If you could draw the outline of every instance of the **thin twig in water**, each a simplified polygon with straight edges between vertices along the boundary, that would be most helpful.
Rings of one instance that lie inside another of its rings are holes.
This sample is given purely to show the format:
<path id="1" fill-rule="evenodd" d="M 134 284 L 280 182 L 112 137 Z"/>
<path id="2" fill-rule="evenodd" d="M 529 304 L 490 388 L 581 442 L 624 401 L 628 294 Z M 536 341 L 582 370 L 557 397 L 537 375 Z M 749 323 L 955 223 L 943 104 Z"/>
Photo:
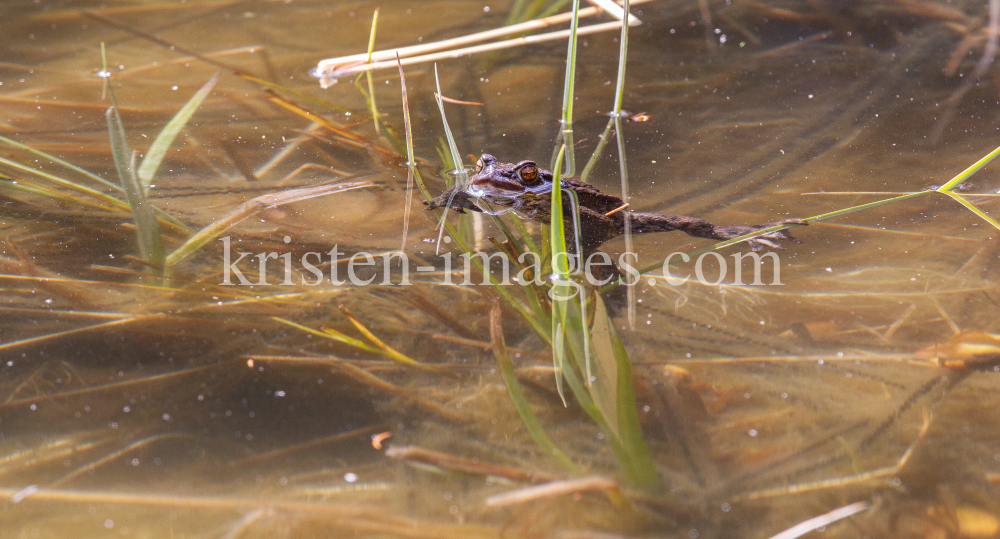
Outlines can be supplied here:
<path id="1" fill-rule="evenodd" d="M 440 468 L 471 474 L 502 478 L 514 481 L 530 483 L 538 483 L 558 481 L 560 477 L 548 473 L 527 471 L 519 468 L 486 462 L 476 459 L 468 459 L 454 455 L 431 450 L 415 446 L 405 446 L 401 447 L 391 447 L 384 452 L 390 458 L 430 465 Z"/>
<path id="2" fill-rule="evenodd" d="M 480 102 L 463 101 L 451 98 L 442 95 L 438 95 L 435 91 L 435 97 L 441 99 L 442 101 L 454 104 L 467 105 L 481 106 L 485 106 L 485 104 Z"/>

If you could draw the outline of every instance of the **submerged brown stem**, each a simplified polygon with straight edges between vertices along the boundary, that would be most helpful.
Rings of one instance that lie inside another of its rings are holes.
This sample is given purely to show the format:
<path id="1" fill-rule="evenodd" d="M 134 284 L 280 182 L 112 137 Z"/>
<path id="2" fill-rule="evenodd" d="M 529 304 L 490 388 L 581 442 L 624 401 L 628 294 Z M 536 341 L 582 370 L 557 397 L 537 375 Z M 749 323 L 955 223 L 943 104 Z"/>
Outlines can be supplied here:
<path id="1" fill-rule="evenodd" d="M 532 483 L 542 483 L 560 480 L 559 476 L 542 472 L 527 471 L 520 468 L 485 462 L 475 459 L 469 459 L 449 454 L 414 446 L 405 446 L 401 447 L 392 447 L 386 450 L 385 454 L 390 458 L 431 465 L 440 468 L 471 474 L 508 479 L 514 481 Z"/>

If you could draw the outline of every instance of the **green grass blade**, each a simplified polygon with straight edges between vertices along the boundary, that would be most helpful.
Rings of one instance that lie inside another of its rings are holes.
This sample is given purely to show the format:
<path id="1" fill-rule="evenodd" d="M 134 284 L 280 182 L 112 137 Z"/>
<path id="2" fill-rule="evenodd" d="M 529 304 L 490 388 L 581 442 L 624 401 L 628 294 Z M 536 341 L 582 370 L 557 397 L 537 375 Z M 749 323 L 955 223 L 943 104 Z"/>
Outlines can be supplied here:
<path id="1" fill-rule="evenodd" d="M 579 19 L 580 0 L 573 0 L 573 4 L 570 34 L 567 47 L 567 55 L 564 85 L 564 95 L 560 130 L 557 137 L 556 147 L 553 154 L 553 163 L 552 170 L 555 171 L 555 161 L 559 152 L 565 152 L 565 168 L 562 172 L 565 177 L 573 176 L 575 172 L 575 155 L 573 137 L 573 113 L 577 49 L 577 34 Z M 565 146 L 566 150 L 560 150 L 559 145 Z"/>
<path id="2" fill-rule="evenodd" d="M 952 191 L 948 191 L 945 193 L 969 209 L 974 213 L 999 230 L 1000 230 L 1000 223 L 988 216 L 977 207 L 962 196 Z"/>
<path id="3" fill-rule="evenodd" d="M 29 180 L 21 179 L 15 181 L 3 176 L 0 180 L 0 188 L 30 193 L 50 198 L 54 200 L 60 201 L 70 206 L 87 206 L 107 211 L 113 211 L 115 209 L 87 198 L 75 196 L 34 183 Z"/>
<path id="4" fill-rule="evenodd" d="M 138 169 L 138 174 L 144 193 L 148 193 L 149 187 L 156 172 L 172 143 L 217 83 L 219 75 L 217 72 L 211 79 L 198 90 L 158 134 L 149 148 Z"/>
<path id="5" fill-rule="evenodd" d="M 622 20 L 622 28 L 620 38 L 620 44 L 618 74 L 616 87 L 615 100 L 613 110 L 613 118 L 620 118 L 624 87 L 628 39 L 628 32 L 630 15 L 629 8 L 629 0 L 624 0 L 623 7 L 624 16 Z M 621 133 L 618 133 L 620 139 Z"/>
<path id="6" fill-rule="evenodd" d="M 381 135 L 380 120 L 375 97 L 373 80 L 370 69 L 364 73 L 367 79 L 368 93 L 368 99 L 369 109 L 373 119 L 375 131 L 377 135 Z M 373 14 L 368 47 L 368 56 L 366 62 L 371 64 L 371 57 L 374 47 L 378 18 L 380 9 L 376 8 Z"/>
<path id="7" fill-rule="evenodd" d="M 567 405 L 563 385 L 563 373 L 566 368 L 565 333 L 567 317 L 567 300 L 562 298 L 573 298 L 569 294 L 574 291 L 570 285 L 567 251 L 564 225 L 560 171 L 562 170 L 562 162 L 566 149 L 564 144 L 557 153 L 554 170 L 553 187 L 551 193 L 550 236 L 549 243 L 552 254 L 551 267 L 553 275 L 551 297 L 552 301 L 551 338 L 557 390 L 563 404 Z"/>
<path id="8" fill-rule="evenodd" d="M 955 188 L 991 161 L 998 155 L 1000 155 L 1000 146 L 982 158 L 962 172 L 956 176 L 951 180 L 937 189 L 940 192 L 946 192 Z"/>
<path id="9" fill-rule="evenodd" d="M 344 344 L 368 352 L 381 355 L 386 355 L 383 351 L 360 340 L 348 336 L 332 328 L 323 328 L 323 330 L 317 330 L 280 317 L 271 317 L 272 320 L 300 330 L 309 334 Z"/>
<path id="10" fill-rule="evenodd" d="M 461 155 L 458 150 L 454 137 L 447 120 L 441 95 L 442 95 L 437 67 L 436 63 L 434 67 L 436 89 L 436 93 L 435 97 L 441 116 L 448 146 L 456 175 L 455 180 L 460 188 L 464 188 L 468 182 L 468 177 Z"/>
<path id="11" fill-rule="evenodd" d="M 106 112 L 106 119 L 115 167 L 133 214 L 141 258 L 155 267 L 162 268 L 165 256 L 158 222 L 150 204 L 146 200 L 145 193 L 135 172 L 135 156 L 128 144 L 124 128 L 117 106 L 113 104 Z"/>
<path id="12" fill-rule="evenodd" d="M 614 382 L 614 408 L 603 412 L 606 418 L 614 416 L 616 420 L 614 428 L 627 459 L 622 464 L 629 481 L 636 486 L 647 489 L 655 489 L 659 483 L 643 434 L 639 420 L 631 367 L 627 352 L 610 319 L 600 295 L 596 295 L 596 306 L 592 333 L 596 351 L 599 346 L 602 350 L 602 357 L 597 360 L 605 362 L 598 370 L 604 374 L 608 393 L 610 393 L 611 378 Z"/>
<path id="13" fill-rule="evenodd" d="M 105 193 L 90 188 L 80 184 L 0 156 L 0 163 L 43 178 L 52 183 L 95 199 L 100 202 L 85 202 L 81 198 L 80 202 L 93 207 L 99 207 L 110 210 L 116 208 L 131 212 L 129 204 Z M 85 170 L 60 160 L 44 152 L 39 151 L 11 140 L 0 137 L 4 141 L 35 154 L 54 161 L 99 182 L 103 185 L 109 185 L 117 191 L 124 192 L 123 188 L 117 184 L 113 184 Z M 154 206 L 154 210 L 163 224 L 179 232 L 189 233 L 191 231 L 182 223 L 159 208 Z M 60 195 L 53 198 L 62 198 Z"/>
<path id="14" fill-rule="evenodd" d="M 125 202 L 104 193 L 62 178 L 3 157 L 0 157 L 0 163 L 15 169 L 38 176 L 54 184 L 82 194 L 86 195 L 95 199 L 104 205 L 129 210 L 130 206 Z"/>
<path id="15" fill-rule="evenodd" d="M 611 132 L 612 128 L 614 125 L 614 118 L 610 118 L 604 131 L 600 136 L 596 147 L 580 175 L 580 180 L 584 182 L 588 182 L 588 179 L 594 168 L 599 161 Z"/>
<path id="16" fill-rule="evenodd" d="M 451 159 L 454 164 L 455 177 L 454 181 L 456 186 L 460 189 L 465 189 L 468 183 L 468 176 L 447 119 L 441 95 L 440 82 L 436 62 L 434 68 L 436 87 L 436 92 L 435 96 L 441 117 Z M 450 206 L 451 200 L 445 207 L 441 219 L 441 224 L 438 237 L 436 252 L 439 252 L 441 240 Z M 453 234 L 453 238 L 459 238 Z"/>
<path id="17" fill-rule="evenodd" d="M 579 469 L 548 437 L 523 394 L 512 365 L 505 343 L 502 330 L 500 301 L 494 297 L 490 299 L 490 330 L 493 346 L 494 356 L 500 369 L 508 394 L 526 429 L 532 438 L 546 454 L 553 457 L 559 464 L 572 473 L 579 473 Z"/>
<path id="18" fill-rule="evenodd" d="M 24 144 L 2 136 L 0 136 L 0 141 L 48 160 L 81 174 L 105 186 L 123 193 L 122 187 L 82 168 L 65 161 L 57 157 Z"/>
<path id="19" fill-rule="evenodd" d="M 550 233 L 550 243 L 552 254 L 552 270 L 554 274 L 561 276 L 568 276 L 569 272 L 566 255 L 566 242 L 563 215 L 563 210 L 561 184 L 561 166 L 566 147 L 562 146 L 557 155 L 555 163 L 551 194 Z M 564 256 L 555 256 L 559 252 Z"/>
<path id="20" fill-rule="evenodd" d="M 612 431 L 617 435 L 619 431 L 618 418 L 618 372 L 616 351 L 609 332 L 613 330 L 610 320 L 598 295 L 592 328 L 593 355 L 595 364 L 593 379 L 589 389 L 591 397 Z"/>

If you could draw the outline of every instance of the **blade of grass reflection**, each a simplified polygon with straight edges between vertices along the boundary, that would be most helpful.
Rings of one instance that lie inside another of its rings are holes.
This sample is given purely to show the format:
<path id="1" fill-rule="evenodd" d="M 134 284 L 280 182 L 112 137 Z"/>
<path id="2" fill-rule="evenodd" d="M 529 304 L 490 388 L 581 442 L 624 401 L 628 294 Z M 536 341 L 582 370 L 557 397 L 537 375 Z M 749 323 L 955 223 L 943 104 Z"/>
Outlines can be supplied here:
<path id="1" fill-rule="evenodd" d="M 629 0 L 624 0 L 620 41 L 619 60 L 615 99 L 612 114 L 617 144 L 621 189 L 621 197 L 625 208 L 630 203 L 628 170 L 621 122 L 627 54 L 629 21 L 631 17 L 629 10 Z M 635 282 L 630 281 L 625 284 L 627 292 L 627 319 L 630 329 L 635 330 L 636 302 Z M 624 214 L 624 231 L 625 253 L 635 253 L 632 237 L 631 220 L 631 213 L 627 211 Z M 637 266 L 638 255 L 628 255 Z"/>
<path id="2" fill-rule="evenodd" d="M 93 11 L 83 11 L 81 15 L 93 19 L 159 45 L 171 51 L 178 51 L 192 56 L 204 62 L 224 69 L 228 72 L 239 71 L 235 67 L 211 58 L 175 43 L 169 42 L 153 35 L 126 24 L 102 15 Z"/>
<path id="3" fill-rule="evenodd" d="M 413 187 L 416 162 L 414 156 L 412 131 L 404 71 L 400 62 L 399 69 L 404 118 L 404 128 L 407 156 L 407 179 L 403 222 L 404 220 L 400 252 L 405 251 L 406 247 L 412 201 Z M 374 36 L 374 21 L 373 23 L 373 38 Z M 376 17 L 378 12 L 376 9 Z"/>

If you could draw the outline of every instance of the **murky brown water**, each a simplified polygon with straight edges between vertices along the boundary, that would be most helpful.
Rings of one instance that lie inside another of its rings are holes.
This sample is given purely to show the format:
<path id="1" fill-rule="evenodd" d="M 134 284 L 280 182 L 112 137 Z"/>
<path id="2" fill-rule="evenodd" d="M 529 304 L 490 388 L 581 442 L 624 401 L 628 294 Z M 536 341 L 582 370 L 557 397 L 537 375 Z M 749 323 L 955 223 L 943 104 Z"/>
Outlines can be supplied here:
<path id="1" fill-rule="evenodd" d="M 0 490 L 4 537 L 554 537 L 768 537 L 807 519 L 859 501 L 871 507 L 822 533 L 839 537 L 992 537 L 998 519 L 1000 338 L 997 229 L 944 194 L 930 194 L 796 228 L 801 241 L 780 252 L 782 286 L 670 285 L 656 273 L 643 276 L 634 330 L 620 312 L 613 315 L 631 358 L 642 428 L 661 487 L 645 491 L 629 486 L 604 435 L 572 398 L 565 409 L 556 393 L 548 346 L 513 307 L 502 309 L 505 337 L 527 398 L 545 431 L 585 475 L 616 481 L 626 496 L 582 487 L 500 507 L 486 504 L 490 496 L 572 477 L 533 442 L 512 405 L 490 348 L 490 318 L 481 287 L 442 286 L 442 259 L 435 257 L 436 219 L 414 199 L 407 248 L 414 286 L 356 286 L 277 286 L 286 277 L 280 261 L 270 263 L 269 285 L 224 286 L 223 242 L 216 240 L 175 266 L 165 287 L 155 287 L 139 261 L 130 211 L 96 206 L 95 197 L 51 182 L 31 169 L 124 198 L 122 194 L 24 147 L 0 142 L 2 252 L 0 351 Z M 189 97 L 218 71 L 219 83 L 177 138 L 152 183 L 150 201 L 188 228 L 164 228 L 166 252 L 253 197 L 327 182 L 372 181 L 370 186 L 262 210 L 227 230 L 234 251 L 292 253 L 294 284 L 314 277 L 298 262 L 306 252 L 381 253 L 400 247 L 406 191 L 405 160 L 373 126 L 365 97 L 349 76 L 324 91 L 308 73 L 320 59 L 365 51 L 374 7 L 381 7 L 376 49 L 423 43 L 503 26 L 512 2 L 42 2 L 4 2 L 0 19 L 0 135 L 117 183 L 104 114 L 110 103 L 100 76 L 102 41 L 129 143 L 141 154 Z M 954 99 L 982 53 L 988 8 L 977 2 L 710 2 L 709 46 L 697 1 L 656 0 L 632 8 L 643 24 L 631 30 L 625 109 L 650 119 L 624 123 L 633 209 L 694 215 L 716 223 L 749 224 L 816 215 L 942 184 L 1000 144 L 996 69 Z M 490 153 L 505 161 L 549 162 L 561 107 L 564 41 L 438 62 L 443 94 L 482 105 L 445 105 L 462 155 Z M 575 124 L 579 167 L 593 151 L 613 103 L 618 31 L 580 37 Z M 405 69 L 420 173 L 434 196 L 444 188 L 433 67 L 416 64 Z M 377 107 L 394 136 L 404 133 L 398 72 L 389 69 L 373 74 Z M 635 236 L 641 266 L 711 244 L 679 234 Z M 957 191 L 994 217 L 999 181 L 993 163 Z M 393 362 L 349 322 L 340 304 L 387 346 L 418 361 L 444 366 L 457 379 Z M 590 180 L 606 192 L 620 192 L 613 140 Z M 479 237 L 467 217 L 462 232 L 484 250 L 499 231 L 483 218 Z M 234 75 L 237 71 L 334 104 L 341 110 Z M 339 134 L 289 109 L 290 101 L 338 125 Z M 430 457 L 388 458 L 385 447 L 437 451 Z M 333 328 L 369 348 L 323 338 L 321 328 Z M 249 256 L 239 267 L 256 282 L 256 260 Z M 934 355 L 953 358 L 949 369 L 930 364 Z M 694 273 L 694 262 L 677 266 L 674 274 Z M 621 239 L 604 245 L 610 253 L 625 249 Z M 943 73 L 956 50 L 957 74 Z M 435 272 L 415 273 L 416 264 L 435 264 Z M 374 448 L 373 434 L 393 435 Z"/>

